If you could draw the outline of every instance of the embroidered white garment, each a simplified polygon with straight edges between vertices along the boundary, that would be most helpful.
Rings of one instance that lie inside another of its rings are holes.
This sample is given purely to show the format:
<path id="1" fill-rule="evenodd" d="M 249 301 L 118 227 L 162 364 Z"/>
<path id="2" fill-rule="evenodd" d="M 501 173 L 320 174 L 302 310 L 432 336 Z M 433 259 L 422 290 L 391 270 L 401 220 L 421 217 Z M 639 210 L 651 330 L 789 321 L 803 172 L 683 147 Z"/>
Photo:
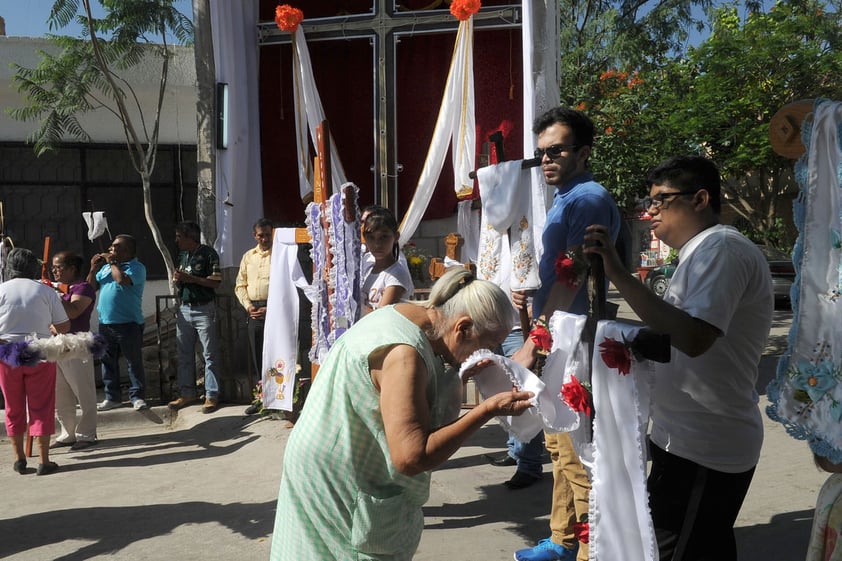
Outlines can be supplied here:
<path id="1" fill-rule="evenodd" d="M 553 393 L 547 387 L 536 375 L 518 363 L 506 357 L 497 355 L 486 349 L 482 349 L 472 354 L 460 367 L 460 378 L 464 378 L 468 370 L 482 360 L 488 359 L 493 363 L 476 374 L 473 378 L 482 397 L 487 398 L 502 392 L 510 392 L 514 386 L 523 391 L 532 391 L 535 395 L 531 400 L 534 406 L 519 416 L 496 417 L 501 425 L 512 435 L 524 442 L 528 442 L 537 434 L 546 428 L 555 432 L 572 430 L 578 422 L 578 415 L 565 403 L 560 400 L 557 392 Z"/>
<path id="2" fill-rule="evenodd" d="M 483 214 L 480 246 L 482 253 L 477 266 L 484 276 L 496 278 L 497 274 L 490 272 L 497 267 L 511 270 L 510 285 L 511 290 L 534 290 L 541 286 L 538 270 L 537 252 L 535 242 L 541 239 L 542 231 L 536 229 L 533 219 L 533 198 L 530 170 L 523 170 L 521 160 L 513 160 L 481 168 L 476 172 L 480 189 Z M 493 254 L 494 248 L 498 248 L 509 243 L 509 260 L 504 260 L 502 251 Z M 539 208 L 544 208 L 542 195 Z"/>
<path id="3" fill-rule="evenodd" d="M 840 279 L 842 275 L 842 133 L 842 103 L 818 99 L 813 111 L 812 122 L 806 119 L 801 134 L 808 151 L 796 165 L 796 177 L 801 185 L 800 197 L 793 203 L 795 222 L 800 232 L 794 250 L 793 260 L 796 270 L 796 281 L 792 291 L 793 320 L 789 335 L 789 345 L 779 362 L 776 377 L 769 385 L 767 393 L 771 402 L 766 413 L 773 419 L 783 423 L 791 436 L 808 441 L 813 452 L 835 463 L 842 463 L 842 386 L 839 382 L 839 374 L 842 369 L 842 303 L 840 299 Z"/>
<path id="4" fill-rule="evenodd" d="M 658 557 L 654 530 L 649 509 L 646 482 L 646 432 L 648 427 L 650 387 L 652 383 L 654 372 L 649 361 L 638 362 L 632 357 L 630 371 L 624 375 L 616 368 L 609 367 L 601 356 L 600 345 L 609 340 L 620 342 L 633 340 L 640 328 L 611 321 L 600 321 L 597 327 L 592 364 L 591 382 L 595 414 L 594 425 L 594 458 L 591 476 L 589 557 L 602 561 L 657 561 Z"/>
<path id="5" fill-rule="evenodd" d="M 275 229 L 270 270 L 269 294 L 264 332 L 264 343 L 262 355 L 262 384 L 264 408 L 269 409 L 292 411 L 296 375 L 299 308 L 297 288 L 308 289 L 309 285 L 306 280 L 297 258 L 298 249 L 295 239 L 295 230 L 289 228 Z"/>
<path id="6" fill-rule="evenodd" d="M 329 251 L 332 257 L 332 262 L 329 272 L 329 285 L 328 289 L 329 299 L 330 332 L 327 340 L 330 346 L 353 325 L 359 314 L 359 300 L 361 257 L 361 246 L 359 220 L 345 221 L 345 205 L 355 203 L 347 201 L 344 188 L 351 186 L 354 190 L 354 201 L 358 190 L 354 184 L 349 183 L 342 186 L 341 190 L 331 196 L 325 209 L 329 226 Z M 351 214 L 358 217 L 357 208 Z"/>

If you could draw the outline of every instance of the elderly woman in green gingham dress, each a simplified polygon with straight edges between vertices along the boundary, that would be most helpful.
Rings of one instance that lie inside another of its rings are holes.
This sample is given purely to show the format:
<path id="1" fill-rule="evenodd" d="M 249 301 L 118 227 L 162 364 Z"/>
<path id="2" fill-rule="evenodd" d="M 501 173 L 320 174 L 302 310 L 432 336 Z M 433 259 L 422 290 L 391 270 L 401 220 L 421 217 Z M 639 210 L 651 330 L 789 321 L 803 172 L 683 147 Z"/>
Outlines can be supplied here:
<path id="1" fill-rule="evenodd" d="M 471 434 L 496 415 L 519 415 L 530 407 L 531 392 L 505 392 L 491 397 L 456 420 L 462 387 L 455 372 L 445 372 L 444 362 L 456 366 L 478 349 L 497 347 L 510 331 L 511 301 L 495 284 L 474 279 L 470 272 L 459 268 L 448 272 L 434 285 L 427 303 L 391 305 L 369 314 L 337 340 L 320 369 L 286 447 L 271 553 L 271 561 L 331 560 L 410 560 L 415 552 L 423 526 L 422 506 L 429 496 L 430 470 L 447 460 Z"/>

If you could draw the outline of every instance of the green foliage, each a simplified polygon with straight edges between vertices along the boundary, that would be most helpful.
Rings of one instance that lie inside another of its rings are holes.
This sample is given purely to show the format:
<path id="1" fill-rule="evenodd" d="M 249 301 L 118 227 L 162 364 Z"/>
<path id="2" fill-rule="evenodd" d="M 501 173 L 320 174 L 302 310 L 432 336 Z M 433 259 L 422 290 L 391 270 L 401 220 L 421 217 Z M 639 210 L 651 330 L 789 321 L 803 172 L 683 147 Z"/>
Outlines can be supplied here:
<path id="1" fill-rule="evenodd" d="M 147 127 L 139 102 L 127 81 L 121 77 L 148 56 L 159 56 L 163 65 L 172 54 L 166 42 L 169 33 L 183 43 L 192 38 L 192 22 L 173 7 L 173 0 L 101 0 L 106 12 L 105 17 L 88 19 L 84 11 L 80 13 L 81 0 L 55 0 L 48 22 L 51 30 L 63 28 L 75 19 L 83 26 L 83 38 L 55 35 L 46 36 L 53 47 L 49 52 L 39 51 L 41 60 L 34 69 L 14 64 L 15 75 L 13 79 L 18 91 L 26 96 L 27 106 L 8 110 L 9 115 L 18 120 L 39 120 L 39 127 L 28 138 L 39 155 L 68 139 L 90 141 L 89 137 L 78 121 L 78 116 L 95 109 L 105 109 L 124 121 L 124 128 L 133 129 L 120 105 L 127 101 L 139 109 L 142 138 L 128 139 L 130 143 L 137 139 L 146 143 L 153 142 L 157 126 Z M 100 59 L 94 47 L 95 42 L 99 46 Z M 161 42 L 155 44 L 150 41 L 154 36 Z M 90 35 L 89 22 L 95 36 Z"/>

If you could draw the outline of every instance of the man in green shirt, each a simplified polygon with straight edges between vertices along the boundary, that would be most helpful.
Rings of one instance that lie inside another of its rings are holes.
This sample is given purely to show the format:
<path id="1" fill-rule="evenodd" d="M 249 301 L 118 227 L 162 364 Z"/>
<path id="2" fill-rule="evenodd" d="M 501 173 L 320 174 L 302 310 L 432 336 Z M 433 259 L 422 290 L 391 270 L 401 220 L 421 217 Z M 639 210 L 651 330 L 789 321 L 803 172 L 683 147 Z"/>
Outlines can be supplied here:
<path id="1" fill-rule="evenodd" d="M 179 223 L 176 227 L 176 242 L 179 252 L 176 271 L 173 278 L 176 286 L 179 303 L 177 314 L 178 380 L 181 397 L 169 403 L 169 408 L 178 409 L 198 401 L 195 376 L 195 348 L 197 337 L 202 346 L 205 365 L 205 401 L 202 409 L 204 413 L 213 413 L 219 406 L 219 386 L 217 373 L 219 369 L 218 337 L 216 322 L 215 290 L 221 282 L 221 276 L 218 253 L 212 248 L 200 243 L 201 232 L 197 223 L 188 221 Z"/>

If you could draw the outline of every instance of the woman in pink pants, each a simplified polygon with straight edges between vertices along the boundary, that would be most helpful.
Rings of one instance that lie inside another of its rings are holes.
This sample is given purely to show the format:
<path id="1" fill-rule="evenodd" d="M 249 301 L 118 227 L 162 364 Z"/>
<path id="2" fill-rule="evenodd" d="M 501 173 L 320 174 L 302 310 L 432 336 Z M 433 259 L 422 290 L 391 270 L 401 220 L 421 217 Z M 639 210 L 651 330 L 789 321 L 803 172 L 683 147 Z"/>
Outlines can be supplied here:
<path id="1" fill-rule="evenodd" d="M 38 475 L 45 475 L 56 471 L 58 465 L 49 460 L 49 436 L 55 432 L 55 387 L 56 365 L 50 362 L 40 362 L 32 366 L 11 365 L 0 360 L 0 386 L 5 398 L 5 425 L 15 453 L 14 470 L 21 474 L 27 473 L 23 441 L 27 425 L 27 407 L 29 412 L 29 421 L 30 434 L 38 437 L 39 457 Z M 67 332 L 71 324 L 58 296 L 54 289 L 38 281 L 41 267 L 38 260 L 31 251 L 16 247 L 8 255 L 4 263 L 4 281 L 0 286 L 0 344 L 6 345 L 24 341 L 30 337 L 47 338 L 51 336 L 50 324 L 58 334 Z"/>

